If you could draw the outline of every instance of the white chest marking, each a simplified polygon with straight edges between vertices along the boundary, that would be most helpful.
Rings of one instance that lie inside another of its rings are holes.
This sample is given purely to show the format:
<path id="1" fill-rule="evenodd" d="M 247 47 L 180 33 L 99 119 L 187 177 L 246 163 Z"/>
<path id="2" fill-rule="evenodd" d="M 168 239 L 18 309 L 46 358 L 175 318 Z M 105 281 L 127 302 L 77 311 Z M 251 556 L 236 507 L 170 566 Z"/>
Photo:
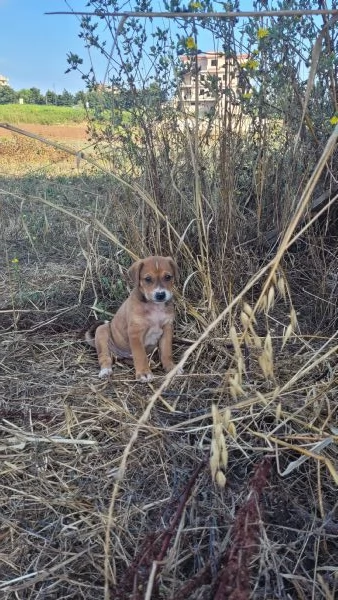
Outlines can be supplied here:
<path id="1" fill-rule="evenodd" d="M 159 305 L 154 306 L 152 312 L 148 316 L 149 328 L 146 333 L 144 343 L 146 347 L 156 346 L 163 333 L 163 327 L 167 324 L 173 322 L 173 317 L 167 313 L 163 306 Z"/>
<path id="2" fill-rule="evenodd" d="M 146 347 L 151 346 L 156 346 L 163 333 L 163 329 L 162 329 L 155 327 L 151 327 L 147 332 L 145 337 L 145 341 L 144 342 Z"/>

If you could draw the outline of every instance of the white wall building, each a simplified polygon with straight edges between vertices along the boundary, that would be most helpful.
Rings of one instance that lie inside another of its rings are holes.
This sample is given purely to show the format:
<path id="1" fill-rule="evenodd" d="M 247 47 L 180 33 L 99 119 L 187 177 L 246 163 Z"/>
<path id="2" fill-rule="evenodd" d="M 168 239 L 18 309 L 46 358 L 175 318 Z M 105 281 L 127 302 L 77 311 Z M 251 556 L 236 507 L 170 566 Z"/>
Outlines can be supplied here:
<path id="1" fill-rule="evenodd" d="M 0 86 L 9 86 L 9 79 L 4 76 L 0 74 Z"/>
<path id="2" fill-rule="evenodd" d="M 238 91 L 240 65 L 248 59 L 247 55 L 241 55 L 236 57 L 236 59 L 226 59 L 223 53 L 209 52 L 197 55 L 197 61 L 198 79 L 196 88 L 196 66 L 195 57 L 182 56 L 181 60 L 187 68 L 179 88 L 178 103 L 180 109 L 186 112 L 194 112 L 197 94 L 199 111 L 201 115 L 207 113 L 210 109 L 218 107 L 220 109 L 224 108 L 227 100 L 231 99 Z"/>

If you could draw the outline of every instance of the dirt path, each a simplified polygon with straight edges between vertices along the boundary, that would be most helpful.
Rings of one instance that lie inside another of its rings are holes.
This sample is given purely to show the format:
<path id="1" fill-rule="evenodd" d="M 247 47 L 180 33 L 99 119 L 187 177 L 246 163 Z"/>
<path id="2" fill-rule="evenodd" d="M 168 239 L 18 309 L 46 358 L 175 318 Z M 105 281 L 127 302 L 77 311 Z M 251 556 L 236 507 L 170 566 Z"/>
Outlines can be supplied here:
<path id="1" fill-rule="evenodd" d="M 53 125 L 31 124 L 18 124 L 17 127 L 21 129 L 49 139 L 60 140 L 86 141 L 87 137 L 86 130 L 86 124 L 62 125 Z M 0 137 L 9 137 L 12 135 L 16 135 L 5 129 L 0 127 Z"/>

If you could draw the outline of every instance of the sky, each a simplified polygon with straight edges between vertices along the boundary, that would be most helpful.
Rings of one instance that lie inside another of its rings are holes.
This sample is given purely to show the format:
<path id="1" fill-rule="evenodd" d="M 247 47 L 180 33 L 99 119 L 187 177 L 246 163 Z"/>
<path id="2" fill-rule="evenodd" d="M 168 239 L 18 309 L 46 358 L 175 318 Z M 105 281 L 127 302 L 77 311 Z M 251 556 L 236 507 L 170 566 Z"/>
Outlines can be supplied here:
<path id="1" fill-rule="evenodd" d="M 67 67 L 67 53 L 71 51 L 81 56 L 85 54 L 81 40 L 78 38 L 79 24 L 76 16 L 50 16 L 43 14 L 48 11 L 63 11 L 68 9 L 64 0 L 0 0 L 0 74 L 8 78 L 10 87 L 16 90 L 24 88 L 37 87 L 44 93 L 48 89 L 61 93 L 65 89 L 73 93 L 86 88 L 80 75 L 75 72 L 65 74 Z M 81 10 L 85 10 L 85 1 L 75 0 L 74 4 Z M 103 70 L 103 60 L 97 57 L 97 68 Z"/>
<path id="2" fill-rule="evenodd" d="M 33 87 L 38 87 L 44 94 L 48 89 L 60 93 L 65 89 L 73 93 L 85 89 L 85 85 L 77 71 L 65 74 L 67 67 L 67 53 L 71 51 L 88 61 L 88 57 L 81 41 L 78 36 L 79 30 L 79 18 L 71 15 L 44 15 L 49 11 L 62 11 L 69 10 L 70 5 L 77 10 L 89 10 L 86 6 L 88 0 L 69 0 L 67 8 L 67 0 L 0 0 L 0 74 L 8 78 L 10 87 L 16 90 Z M 93 58 L 97 81 L 103 81 L 106 63 L 104 58 L 97 53 Z M 252 0 L 241 0 L 241 10 L 252 8 Z M 154 10 L 158 10 L 161 0 L 154 0 Z M 128 0 L 125 4 L 127 10 L 130 5 Z M 221 10 L 220 2 L 214 5 Z"/>

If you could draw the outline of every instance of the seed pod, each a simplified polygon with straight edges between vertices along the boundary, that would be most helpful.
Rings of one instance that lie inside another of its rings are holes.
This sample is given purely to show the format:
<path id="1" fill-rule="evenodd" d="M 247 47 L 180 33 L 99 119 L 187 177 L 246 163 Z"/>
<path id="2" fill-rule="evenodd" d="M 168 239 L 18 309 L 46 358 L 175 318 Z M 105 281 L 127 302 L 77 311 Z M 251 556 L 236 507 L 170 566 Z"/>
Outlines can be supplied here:
<path id="1" fill-rule="evenodd" d="M 228 451 L 225 445 L 222 447 L 220 459 L 220 465 L 223 467 L 224 471 L 227 467 L 228 463 Z"/>
<path id="2" fill-rule="evenodd" d="M 277 285 L 278 290 L 285 301 L 286 299 L 286 287 L 284 278 L 282 276 L 278 278 Z"/>
<path id="3" fill-rule="evenodd" d="M 244 391 L 240 385 L 236 380 L 234 377 L 229 377 L 230 392 L 232 387 L 233 392 L 234 390 L 235 395 L 244 395 Z"/>
<path id="4" fill-rule="evenodd" d="M 290 323 L 286 329 L 285 334 L 284 332 L 283 338 L 282 349 L 283 349 L 285 345 L 291 336 L 293 332 L 292 324 Z"/>
<path id="5" fill-rule="evenodd" d="M 265 293 L 260 299 L 258 305 L 260 309 L 261 310 L 265 312 L 266 312 L 268 303 L 267 295 Z"/>
<path id="6" fill-rule="evenodd" d="M 220 457 L 221 455 L 222 448 L 226 447 L 226 445 L 225 438 L 223 433 L 222 432 L 218 440 L 218 445 L 219 451 Z"/>
<path id="7" fill-rule="evenodd" d="M 250 317 L 243 311 L 242 311 L 240 316 L 242 325 L 244 329 L 250 327 Z"/>
<path id="8" fill-rule="evenodd" d="M 276 387 L 273 392 L 272 399 L 274 402 L 279 395 L 280 393 L 280 386 L 276 386 Z"/>
<path id="9" fill-rule="evenodd" d="M 252 333 L 255 346 L 257 349 L 261 349 L 262 347 L 262 343 L 261 339 L 256 333 L 253 329 L 252 332 Z"/>
<path id="10" fill-rule="evenodd" d="M 219 457 L 219 450 L 217 442 L 213 436 L 211 443 L 211 456 L 217 456 L 217 460 Z"/>
<path id="11" fill-rule="evenodd" d="M 282 414 L 282 408 L 281 403 L 278 403 L 276 410 L 276 421 L 279 422 Z"/>
<path id="12" fill-rule="evenodd" d="M 231 412 L 229 408 L 226 408 L 223 414 L 223 424 L 225 429 L 226 429 L 227 431 L 231 416 Z"/>
<path id="13" fill-rule="evenodd" d="M 219 448 L 219 440 L 222 434 L 222 424 L 220 423 L 216 423 L 216 424 L 214 427 L 214 433 L 216 442 Z"/>
<path id="14" fill-rule="evenodd" d="M 229 335 L 234 348 L 235 353 L 236 357 L 238 357 L 242 355 L 238 339 L 236 330 L 234 326 L 231 326 L 230 328 Z"/>
<path id="15" fill-rule="evenodd" d="M 214 440 L 212 440 L 211 449 L 211 453 L 209 461 L 212 479 L 214 480 L 215 478 L 216 473 L 219 468 L 219 452 L 217 446 L 217 445 Z M 216 446 L 215 451 L 214 450 L 213 446 Z"/>
<path id="16" fill-rule="evenodd" d="M 243 309 L 244 313 L 246 313 L 250 318 L 252 320 L 250 321 L 255 323 L 256 321 L 254 314 L 254 312 L 252 308 L 248 303 L 244 302 L 243 305 Z"/>
<path id="17" fill-rule="evenodd" d="M 290 322 L 292 326 L 293 331 L 295 331 L 298 325 L 296 312 L 292 306 L 290 313 Z"/>
<path id="18" fill-rule="evenodd" d="M 237 432 L 236 427 L 233 421 L 232 420 L 229 424 L 228 428 L 228 432 L 230 436 L 234 439 L 238 438 L 237 437 Z"/>
<path id="19" fill-rule="evenodd" d="M 273 285 L 272 285 L 269 290 L 268 294 L 267 305 L 267 311 L 268 311 L 274 306 L 275 294 L 275 290 Z"/>
<path id="20" fill-rule="evenodd" d="M 237 379 L 238 382 L 241 386 L 242 382 L 242 373 L 245 372 L 245 366 L 244 362 L 243 357 L 239 357 L 237 360 L 237 367 L 238 371 L 236 375 L 238 376 Z"/>
<path id="21" fill-rule="evenodd" d="M 216 482 L 217 484 L 220 488 L 224 488 L 226 484 L 226 478 L 224 474 L 221 470 L 218 470 L 216 474 Z"/>
<path id="22" fill-rule="evenodd" d="M 211 409 L 213 422 L 214 426 L 219 420 L 219 413 L 217 405 L 213 403 Z"/>
<path id="23" fill-rule="evenodd" d="M 265 340 L 264 345 L 264 349 L 266 352 L 271 361 L 273 360 L 273 356 L 272 339 L 270 333 L 268 333 Z"/>
<path id="24" fill-rule="evenodd" d="M 258 362 L 262 370 L 263 374 L 267 379 L 268 377 L 269 367 L 268 362 L 265 351 L 263 351 L 263 352 L 258 358 Z"/>

